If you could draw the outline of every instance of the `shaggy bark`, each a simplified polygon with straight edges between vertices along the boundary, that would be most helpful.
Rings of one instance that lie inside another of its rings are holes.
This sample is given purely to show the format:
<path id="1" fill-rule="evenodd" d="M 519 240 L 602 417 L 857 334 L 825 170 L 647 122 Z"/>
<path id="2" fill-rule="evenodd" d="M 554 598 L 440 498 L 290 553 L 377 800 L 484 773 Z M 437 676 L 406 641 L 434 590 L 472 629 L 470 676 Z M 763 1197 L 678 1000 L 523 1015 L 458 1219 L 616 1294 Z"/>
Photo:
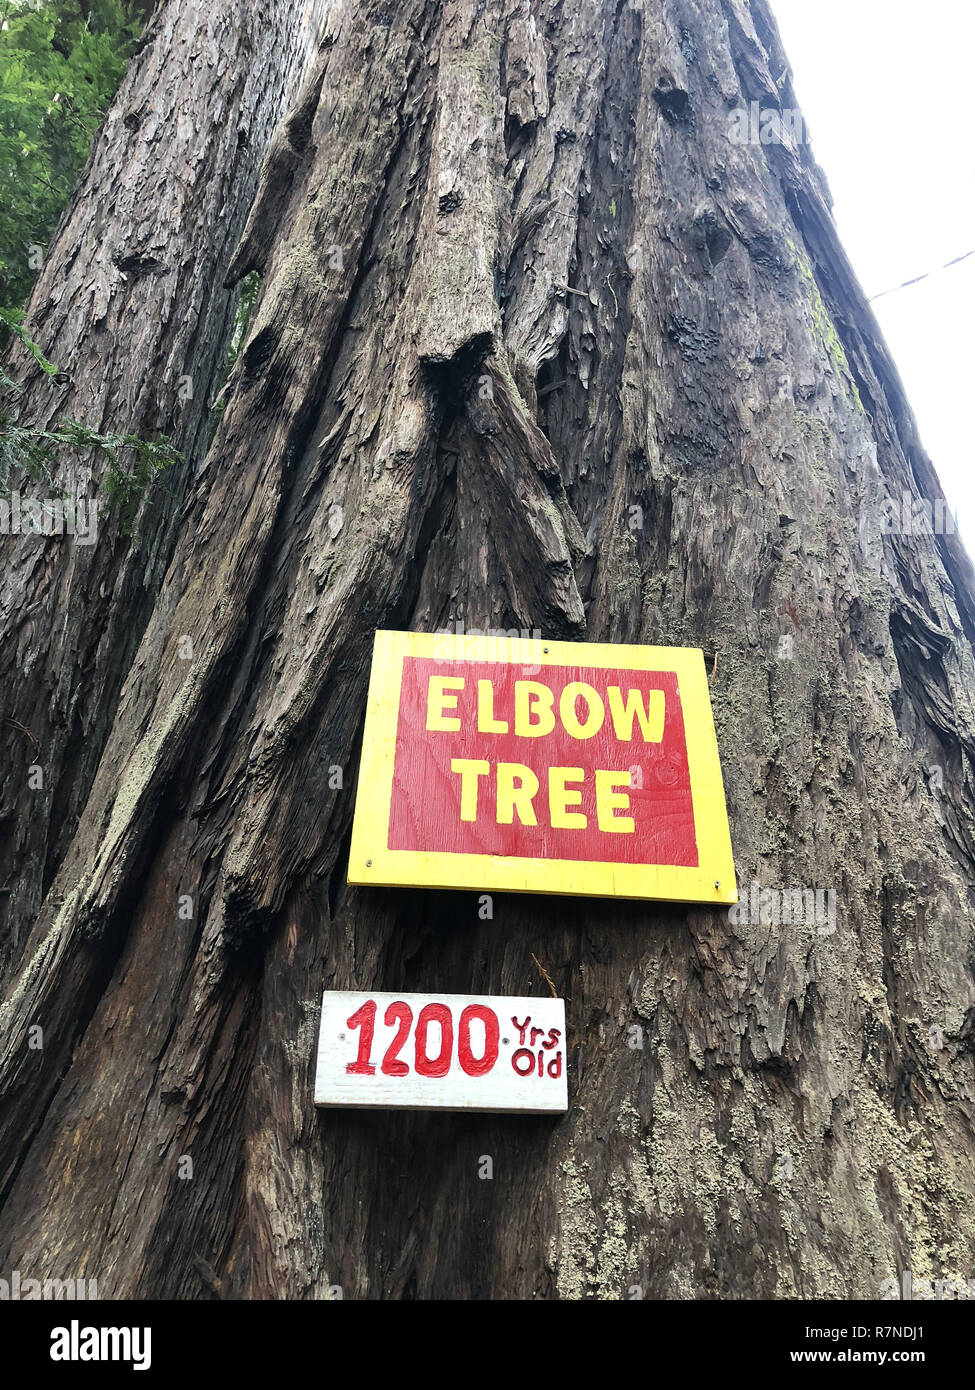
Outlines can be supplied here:
<path id="1" fill-rule="evenodd" d="M 22 418 L 47 428 L 70 416 L 98 431 L 170 436 L 185 457 L 154 486 L 128 538 L 103 496 L 99 544 L 71 545 L 32 536 L 3 538 L 3 574 L 0 583 L 0 910 L 0 964 L 15 960 L 77 823 L 114 716 L 118 697 L 172 554 L 181 505 L 206 451 L 213 426 L 213 396 L 235 319 L 236 297 L 222 283 L 254 198 L 263 155 L 316 40 L 322 0 L 277 0 L 260 14 L 224 0 L 214 5 L 169 1 L 151 19 L 51 246 L 28 308 L 27 328 L 62 370 L 56 381 L 40 372 L 19 346 L 13 356 L 25 379 L 18 403 Z M 71 495 L 96 495 L 106 469 L 104 456 L 65 456 L 54 484 Z M 43 767 L 44 788 L 28 786 L 27 768 Z"/>
<path id="2" fill-rule="evenodd" d="M 347 1297 L 626 1297 L 874 1296 L 899 1271 L 968 1277 L 975 1252 L 973 1145 L 973 576 L 953 538 L 883 534 L 877 520 L 884 495 L 940 496 L 876 324 L 836 239 L 824 183 L 806 147 L 736 145 L 728 115 L 746 102 L 795 107 L 788 70 L 765 0 L 401 0 L 353 0 L 332 10 L 318 70 L 274 143 L 233 272 L 261 267 L 265 284 L 219 431 L 188 502 L 170 567 L 122 694 L 96 776 L 3 1008 L 0 1265 L 97 1278 L 102 1295 L 324 1297 L 338 1283 Z M 838 930 L 760 925 L 702 907 L 495 896 L 493 921 L 480 921 L 474 894 L 349 889 L 344 873 L 373 628 L 440 629 L 462 619 L 467 627 L 539 628 L 548 637 L 701 645 L 708 659 L 740 883 L 836 890 Z M 563 1119 L 316 1111 L 311 1100 L 317 1012 L 323 987 L 545 993 L 533 953 L 568 1001 L 570 1110 Z M 494 1181 L 478 1181 L 481 1154 L 494 1156 Z"/>

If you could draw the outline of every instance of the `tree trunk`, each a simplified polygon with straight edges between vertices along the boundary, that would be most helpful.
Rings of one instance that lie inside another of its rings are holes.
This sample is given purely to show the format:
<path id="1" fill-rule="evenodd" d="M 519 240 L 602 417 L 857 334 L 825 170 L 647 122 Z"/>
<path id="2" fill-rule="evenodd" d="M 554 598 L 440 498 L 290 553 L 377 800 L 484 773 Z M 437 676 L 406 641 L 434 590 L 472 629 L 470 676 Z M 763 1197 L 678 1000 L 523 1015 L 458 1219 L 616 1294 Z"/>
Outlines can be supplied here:
<path id="1" fill-rule="evenodd" d="M 261 268 L 265 282 L 216 438 L 180 519 L 174 554 L 120 699 L 96 774 L 3 1006 L 0 1266 L 98 1278 L 101 1296 L 384 1297 L 701 1297 L 877 1296 L 889 1276 L 970 1273 L 975 1249 L 973 1142 L 973 573 L 955 538 L 890 534 L 876 522 L 884 496 L 940 497 L 895 371 L 836 237 L 823 180 L 805 146 L 737 144 L 727 132 L 736 107 L 795 107 L 786 61 L 765 0 L 352 0 L 331 10 L 317 74 L 277 137 L 232 273 Z M 498 895 L 485 922 L 473 894 L 350 889 L 344 879 L 373 629 L 439 629 L 539 629 L 545 637 L 703 646 L 708 665 L 740 884 L 835 891 L 836 932 L 699 907 Z M 537 958 L 568 1003 L 570 1112 L 562 1118 L 314 1110 L 311 1085 L 322 988 L 547 993 Z M 52 625 L 85 618 L 77 600 L 52 610 Z"/>
<path id="2" fill-rule="evenodd" d="M 225 361 L 237 300 L 223 282 L 249 211 L 268 142 L 312 50 L 320 20 L 321 0 L 276 0 L 259 14 L 226 0 L 210 5 L 167 0 L 151 20 L 53 242 L 27 311 L 27 328 L 62 371 L 56 381 L 40 372 L 19 348 L 15 356 L 30 366 L 19 402 L 22 418 L 47 428 L 70 416 L 98 431 L 171 436 L 184 458 L 166 473 L 143 506 L 129 541 L 121 518 L 103 509 L 101 543 L 90 546 L 5 537 L 0 597 L 0 823 L 5 831 L 0 851 L 0 965 L 15 960 L 76 827 L 129 670 L 172 553 L 182 503 L 203 459 L 213 429 L 213 388 Z M 104 458 L 66 457 L 56 483 L 71 495 L 95 495 L 105 470 Z M 28 787 L 26 768 L 43 767 L 44 787 Z"/>

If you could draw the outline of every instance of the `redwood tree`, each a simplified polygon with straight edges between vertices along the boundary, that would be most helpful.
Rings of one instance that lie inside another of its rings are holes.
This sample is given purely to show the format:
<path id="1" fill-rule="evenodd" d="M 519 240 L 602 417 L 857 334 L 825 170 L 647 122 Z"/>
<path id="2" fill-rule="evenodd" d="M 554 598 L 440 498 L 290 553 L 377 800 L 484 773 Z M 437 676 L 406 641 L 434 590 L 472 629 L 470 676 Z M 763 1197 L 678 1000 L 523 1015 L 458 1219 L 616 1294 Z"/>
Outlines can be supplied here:
<path id="1" fill-rule="evenodd" d="M 766 0 L 349 0 L 330 9 L 317 68 L 273 143 L 230 276 L 260 270 L 264 284 L 216 435 L 174 529 L 174 551 L 87 781 L 84 748 L 61 747 L 38 712 L 35 749 L 15 748 L 8 782 L 53 751 L 52 798 L 33 805 L 47 853 L 43 896 L 3 1005 L 0 1041 L 0 1266 L 98 1279 L 101 1296 L 405 1297 L 706 1297 L 874 1296 L 899 1273 L 969 1275 L 975 1254 L 972 711 L 975 578 L 957 538 L 877 524 L 886 500 L 941 498 L 893 364 L 837 239 L 824 180 L 804 143 L 739 143 L 741 109 L 794 110 L 790 74 Z M 740 883 L 835 892 L 836 926 L 775 924 L 706 907 L 496 895 L 487 919 L 473 894 L 348 888 L 347 851 L 372 635 L 377 627 L 441 629 L 538 629 L 545 637 L 702 646 L 706 653 Z M 317 1014 L 322 988 L 547 993 L 542 967 L 568 1002 L 570 1111 L 564 1118 L 316 1111 L 311 1100 Z M 29 685 L 31 651 L 92 621 L 83 594 L 64 589 L 20 646 L 6 686 Z M 121 632 L 129 622 L 125 587 L 113 587 L 106 623 Z"/>

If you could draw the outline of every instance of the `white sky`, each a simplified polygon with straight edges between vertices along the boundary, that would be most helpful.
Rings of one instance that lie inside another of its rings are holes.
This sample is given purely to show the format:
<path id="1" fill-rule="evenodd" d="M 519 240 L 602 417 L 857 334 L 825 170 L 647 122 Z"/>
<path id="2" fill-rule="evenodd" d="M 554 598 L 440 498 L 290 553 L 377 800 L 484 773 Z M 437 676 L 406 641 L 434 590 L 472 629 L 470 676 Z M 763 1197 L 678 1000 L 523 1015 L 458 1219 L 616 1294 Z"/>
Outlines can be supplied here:
<path id="1" fill-rule="evenodd" d="M 869 297 L 975 249 L 975 123 L 972 116 L 975 4 L 964 0 L 771 0 L 793 71 L 797 98 L 806 118 L 813 151 L 830 184 L 840 236 Z M 920 431 L 971 553 L 975 554 L 975 460 L 968 415 L 975 388 L 975 256 L 872 305 L 904 382 Z"/>

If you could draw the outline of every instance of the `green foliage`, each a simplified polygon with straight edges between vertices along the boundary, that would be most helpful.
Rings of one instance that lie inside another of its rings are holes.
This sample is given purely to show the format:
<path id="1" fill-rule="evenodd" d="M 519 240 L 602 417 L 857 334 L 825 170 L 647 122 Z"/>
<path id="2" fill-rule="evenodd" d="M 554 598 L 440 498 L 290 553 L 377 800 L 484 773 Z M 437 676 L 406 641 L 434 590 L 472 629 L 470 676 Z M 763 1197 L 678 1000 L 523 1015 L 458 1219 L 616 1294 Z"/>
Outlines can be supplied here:
<path id="1" fill-rule="evenodd" d="M 35 480 L 43 479 L 53 487 L 58 451 L 63 448 L 77 450 L 97 450 L 109 459 L 109 467 L 102 484 L 110 503 L 120 511 L 125 532 L 129 534 L 141 499 L 156 474 L 177 460 L 181 455 L 164 435 L 151 442 L 131 433 L 100 433 L 73 419 L 63 418 L 51 429 L 20 423 L 16 412 L 0 407 L 0 495 L 8 494 L 20 474 Z M 11 312 L 0 310 L 0 320 L 20 341 L 45 373 L 57 375 L 58 368 L 47 359 Z M 21 389 L 0 364 L 0 390 L 15 400 Z"/>
<path id="2" fill-rule="evenodd" d="M 224 381 L 229 375 L 239 354 L 248 325 L 256 302 L 261 283 L 261 277 L 259 271 L 252 271 L 241 280 L 233 330 L 228 348 L 224 371 Z"/>
<path id="3" fill-rule="evenodd" d="M 0 0 L 0 303 L 21 304 L 27 299 L 45 245 L 88 157 L 91 142 L 116 91 L 141 30 L 145 0 Z M 50 430 L 21 420 L 15 401 L 21 389 L 0 364 L 0 390 L 10 403 L 0 406 L 0 495 L 8 494 L 22 476 L 52 486 L 61 450 L 98 451 L 110 464 L 101 486 L 122 517 L 124 531 L 129 532 L 141 499 L 157 473 L 181 457 L 167 437 L 147 441 L 132 433 L 100 433 L 71 418 L 60 419 Z M 56 376 L 59 371 L 24 330 L 19 309 L 0 309 L 0 336 L 17 338 L 43 373 Z"/>
<path id="4" fill-rule="evenodd" d="M 181 456 L 166 436 L 159 436 L 155 441 L 146 441 L 135 435 L 95 435 L 87 430 L 88 442 L 109 456 L 112 463 L 101 485 L 111 503 L 121 514 L 124 532 L 130 535 L 133 521 L 142 498 L 157 473 L 169 466 Z M 61 427 L 70 426 L 77 428 L 75 422 L 64 421 Z"/>
<path id="5" fill-rule="evenodd" d="M 38 344 L 31 339 L 22 325 L 22 315 L 20 311 L 0 309 L 0 325 L 8 329 L 10 333 L 20 341 L 44 372 L 49 375 L 57 375 L 58 368 L 44 356 Z M 0 372 L 3 376 L 3 380 L 0 384 L 4 389 L 16 386 L 0 367 Z"/>
<path id="6" fill-rule="evenodd" d="M 227 406 L 226 388 L 232 370 L 240 353 L 261 285 L 261 277 L 259 271 L 252 271 L 241 280 L 233 328 L 218 383 L 218 388 L 214 402 L 210 434 L 211 443 Z"/>
<path id="7" fill-rule="evenodd" d="M 93 138 L 116 91 L 142 26 L 131 0 L 0 0 L 0 304 L 25 303 L 45 247 L 86 161 Z"/>

